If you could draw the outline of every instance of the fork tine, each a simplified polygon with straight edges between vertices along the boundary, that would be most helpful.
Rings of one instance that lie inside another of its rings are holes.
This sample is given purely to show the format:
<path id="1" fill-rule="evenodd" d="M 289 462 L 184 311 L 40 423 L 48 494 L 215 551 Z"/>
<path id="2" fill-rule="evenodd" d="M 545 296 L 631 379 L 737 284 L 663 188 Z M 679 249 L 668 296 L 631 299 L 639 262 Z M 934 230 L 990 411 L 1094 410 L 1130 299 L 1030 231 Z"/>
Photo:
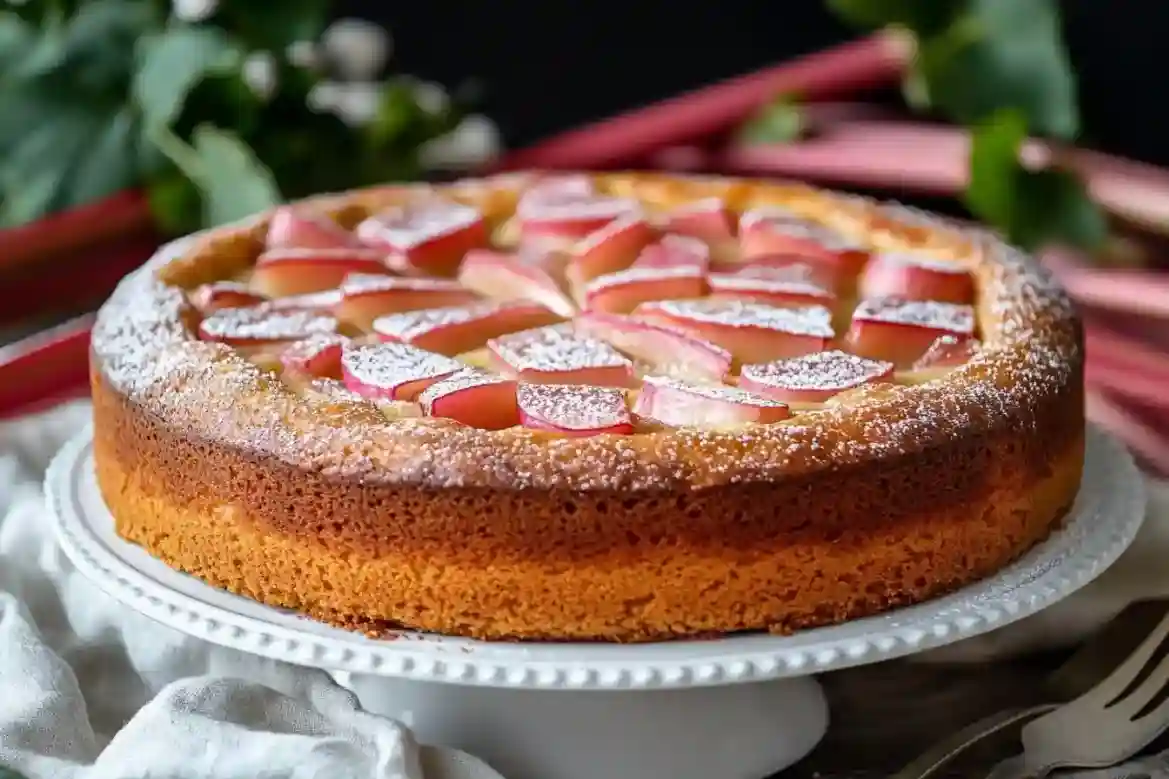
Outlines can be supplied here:
<path id="1" fill-rule="evenodd" d="M 1157 665 L 1142 681 L 1139 685 L 1113 707 L 1116 714 L 1131 719 L 1135 719 L 1148 716 L 1152 710 L 1157 710 L 1164 706 L 1165 701 L 1159 702 L 1153 709 L 1149 709 L 1169 684 L 1169 655 L 1161 658 Z"/>
<path id="2" fill-rule="evenodd" d="M 1107 706 L 1117 703 L 1132 694 L 1135 690 L 1134 684 L 1140 677 L 1142 672 L 1169 637 L 1169 614 L 1165 614 L 1151 633 L 1117 669 L 1082 698 L 1090 700 L 1102 706 Z"/>

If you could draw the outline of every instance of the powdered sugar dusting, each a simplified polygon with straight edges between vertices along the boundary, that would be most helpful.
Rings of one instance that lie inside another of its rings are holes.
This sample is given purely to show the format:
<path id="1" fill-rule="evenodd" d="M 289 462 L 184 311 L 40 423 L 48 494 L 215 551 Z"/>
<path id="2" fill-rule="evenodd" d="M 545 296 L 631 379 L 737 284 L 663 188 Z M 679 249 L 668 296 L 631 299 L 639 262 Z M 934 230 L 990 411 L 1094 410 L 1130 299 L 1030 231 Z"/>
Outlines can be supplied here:
<path id="1" fill-rule="evenodd" d="M 159 257 L 124 282 L 99 314 L 93 337 L 94 363 L 106 385 L 148 410 L 172 429 L 188 431 L 208 441 L 246 447 L 331 476 L 380 483 L 409 483 L 435 488 L 466 486 L 520 489 L 622 490 L 688 488 L 780 478 L 945 444 L 981 431 L 1010 427 L 1026 433 L 1052 405 L 1076 390 L 1082 358 L 1071 302 L 1031 259 L 981 231 L 962 231 L 973 252 L 981 312 L 990 315 L 978 324 L 986 347 L 944 381 L 914 386 L 882 386 L 863 407 L 830 408 L 804 414 L 782 425 L 725 430 L 687 430 L 602 438 L 545 438 L 521 431 L 487 432 L 432 419 L 387 421 L 369 402 L 347 404 L 344 410 L 323 415 L 319 404 L 295 397 L 278 381 L 247 364 L 228 346 L 194 340 L 188 328 L 190 311 L 180 290 L 160 283 L 155 274 L 170 258 Z M 855 198 L 849 207 L 869 211 L 870 220 L 853 218 L 874 238 L 882 229 L 881 248 L 912 251 L 942 238 L 904 230 L 872 216 L 883 208 Z M 775 198 L 778 191 L 766 184 L 734 183 L 747 191 L 743 203 Z M 200 252 L 220 251 L 221 242 L 201 240 L 183 261 L 198 264 Z M 724 192 L 728 180 L 712 180 L 707 193 Z"/>
<path id="2" fill-rule="evenodd" d="M 803 240 L 811 241 L 829 250 L 842 251 L 861 248 L 858 242 L 834 229 L 801 216 L 789 210 L 778 207 L 767 207 L 745 211 L 740 220 L 740 231 L 767 230 Z"/>
<path id="3" fill-rule="evenodd" d="M 294 310 L 286 311 L 274 310 L 262 305 L 253 307 L 222 309 L 205 318 L 200 325 L 200 334 L 204 339 L 234 343 L 251 342 L 270 342 L 302 339 L 315 335 L 336 332 L 337 321 L 334 317 L 310 310 Z"/>
<path id="4" fill-rule="evenodd" d="M 794 334 L 829 338 L 834 336 L 832 325 L 832 312 L 827 308 L 820 306 L 794 307 L 779 307 L 750 301 L 732 300 L 703 299 L 663 301 L 650 304 L 636 313 L 659 312 L 674 318 L 731 327 L 761 328 Z"/>
<path id="5" fill-rule="evenodd" d="M 512 309 L 531 309 L 533 304 L 509 301 L 486 301 L 469 305 L 426 309 L 397 313 L 380 317 L 373 322 L 373 330 L 381 335 L 404 341 L 410 341 L 434 330 L 475 321 Z"/>
<path id="6" fill-rule="evenodd" d="M 508 365 L 517 371 L 565 372 L 607 367 L 632 367 L 632 363 L 610 345 L 602 341 L 576 335 L 569 323 L 505 335 L 488 342 L 488 347 Z"/>
<path id="7" fill-rule="evenodd" d="M 665 376 L 644 376 L 645 383 L 673 389 L 708 399 L 758 407 L 767 407 L 772 408 L 785 407 L 784 403 L 750 392 L 726 385 L 702 384 L 681 381 Z"/>
<path id="8" fill-rule="evenodd" d="M 436 199 L 427 199 L 414 203 L 390 208 L 366 219 L 357 226 L 355 233 L 362 242 L 373 245 L 385 246 L 395 251 L 407 251 L 429 241 L 467 229 L 481 221 L 482 217 L 477 209 L 463 204 Z"/>
<path id="9" fill-rule="evenodd" d="M 418 401 L 427 415 L 431 415 L 433 403 L 437 400 L 449 394 L 487 385 L 508 383 L 512 381 L 479 369 L 468 367 L 462 369 L 431 385 L 418 396 Z"/>
<path id="10" fill-rule="evenodd" d="M 649 283 L 683 279 L 702 279 L 704 275 L 703 269 L 695 265 L 682 265 L 670 267 L 646 266 L 639 267 L 635 266 L 625 270 L 602 275 L 590 281 L 586 287 L 586 295 L 595 293 L 615 287 L 630 284 Z"/>
<path id="11" fill-rule="evenodd" d="M 624 394 L 620 390 L 581 385 L 543 385 L 521 384 L 517 391 L 517 401 L 522 413 L 549 426 L 570 431 L 585 431 L 600 430 L 630 423 L 630 417 L 626 406 Z"/>
<path id="12" fill-rule="evenodd" d="M 936 257 L 924 253 L 891 252 L 878 255 L 874 260 L 879 263 L 927 269 L 939 273 L 958 275 L 967 275 L 969 272 L 967 267 L 959 262 Z"/>
<path id="13" fill-rule="evenodd" d="M 818 285 L 803 279 L 791 279 L 759 277 L 739 273 L 735 274 L 712 274 L 707 278 L 713 293 L 730 293 L 804 297 L 830 301 L 834 300 L 834 294 Z"/>
<path id="14" fill-rule="evenodd" d="M 391 342 L 346 348 L 343 353 L 342 364 L 345 375 L 362 384 L 378 388 L 392 388 L 410 382 L 444 376 L 460 371 L 464 366 L 459 361 L 405 344 Z"/>
<path id="15" fill-rule="evenodd" d="M 346 276 L 340 288 L 343 296 L 356 296 L 364 294 L 402 290 L 413 291 L 459 291 L 464 288 L 454 280 L 419 276 L 391 276 L 353 273 Z"/>
<path id="16" fill-rule="evenodd" d="M 331 309 L 342 301 L 342 294 L 340 289 L 330 289 L 322 291 L 282 297 L 273 299 L 262 304 L 262 308 L 276 311 L 299 310 L 316 310 Z"/>
<path id="17" fill-rule="evenodd" d="M 741 373 L 742 377 L 758 385 L 794 390 L 841 390 L 855 387 L 891 373 L 894 366 L 890 363 L 871 360 L 837 350 L 829 350 L 795 358 L 744 366 Z"/>
<path id="18" fill-rule="evenodd" d="M 969 305 L 929 301 L 906 300 L 899 298 L 890 297 L 864 300 L 858 306 L 853 315 L 853 321 L 868 321 L 883 322 L 904 325 L 913 325 L 967 335 L 973 333 L 975 321 L 973 307 Z"/>

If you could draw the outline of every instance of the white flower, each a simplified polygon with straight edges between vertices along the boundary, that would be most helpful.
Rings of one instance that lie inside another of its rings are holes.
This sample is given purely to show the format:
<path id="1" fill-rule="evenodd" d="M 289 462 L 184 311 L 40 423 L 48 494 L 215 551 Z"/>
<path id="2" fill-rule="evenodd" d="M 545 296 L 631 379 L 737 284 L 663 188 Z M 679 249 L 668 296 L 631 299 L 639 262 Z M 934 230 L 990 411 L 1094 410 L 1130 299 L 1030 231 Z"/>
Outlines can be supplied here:
<path id="1" fill-rule="evenodd" d="M 264 100 L 271 99 L 277 88 L 277 64 L 272 54 L 266 51 L 259 51 L 251 54 L 245 59 L 242 68 L 242 78 L 246 85 L 258 96 Z"/>
<path id="2" fill-rule="evenodd" d="M 321 56 L 316 44 L 311 41 L 298 41 L 289 45 L 286 51 L 287 60 L 295 66 L 308 69 L 316 69 L 321 63 Z"/>
<path id="3" fill-rule="evenodd" d="M 420 159 L 423 165 L 428 168 L 466 169 L 476 167 L 489 161 L 498 155 L 502 146 L 500 133 L 494 122 L 482 115 L 469 115 L 450 133 L 427 142 L 419 150 Z"/>
<path id="4" fill-rule="evenodd" d="M 449 108 L 450 100 L 445 89 L 439 84 L 426 81 L 415 81 L 414 86 L 414 95 L 420 107 L 428 113 L 433 114 L 441 113 Z"/>
<path id="5" fill-rule="evenodd" d="M 323 81 L 313 87 L 308 96 L 308 107 L 315 112 L 334 114 L 351 126 L 362 126 L 372 120 L 378 112 L 381 97 L 382 85 L 375 82 L 344 83 L 331 81 Z"/>
<path id="6" fill-rule="evenodd" d="M 194 23 L 204 21 L 214 14 L 218 4 L 217 0 L 173 0 L 173 10 L 176 17 L 183 21 Z"/>
<path id="7" fill-rule="evenodd" d="M 326 56 L 336 67 L 338 75 L 345 81 L 367 81 L 377 77 L 388 60 L 392 49 L 392 40 L 388 32 L 379 25 L 359 19 L 347 18 L 335 21 L 323 32 L 322 43 Z"/>

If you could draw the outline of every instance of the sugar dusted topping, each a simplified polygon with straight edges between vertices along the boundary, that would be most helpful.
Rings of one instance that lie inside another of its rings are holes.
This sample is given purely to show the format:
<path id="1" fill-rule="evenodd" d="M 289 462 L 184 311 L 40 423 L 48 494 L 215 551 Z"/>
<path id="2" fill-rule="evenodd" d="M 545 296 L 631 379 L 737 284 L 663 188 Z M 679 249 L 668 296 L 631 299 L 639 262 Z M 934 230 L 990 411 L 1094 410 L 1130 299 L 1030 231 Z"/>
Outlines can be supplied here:
<path id="1" fill-rule="evenodd" d="M 671 267 L 632 267 L 628 269 L 600 276 L 592 280 L 586 287 L 586 295 L 614 287 L 628 284 L 645 283 L 682 279 L 702 278 L 704 273 L 701 267 L 686 265 Z"/>
<path id="2" fill-rule="evenodd" d="M 700 384 L 681 381 L 665 376 L 645 376 L 644 381 L 649 384 L 672 388 L 708 399 L 761 407 L 782 407 L 787 404 L 727 385 Z"/>
<path id="3" fill-rule="evenodd" d="M 517 390 L 517 401 L 524 413 L 560 428 L 576 431 L 599 430 L 630 422 L 624 393 L 619 390 L 581 385 L 543 385 L 521 384 Z"/>
<path id="4" fill-rule="evenodd" d="M 482 218 L 475 208 L 462 204 L 436 199 L 426 199 L 410 205 L 392 207 L 370 217 L 357 227 L 356 234 L 364 242 L 373 245 L 384 245 L 396 250 L 407 250 L 433 239 L 460 231 L 478 222 Z"/>
<path id="5" fill-rule="evenodd" d="M 820 306 L 785 308 L 747 301 L 731 300 L 701 299 L 689 300 L 660 301 L 649 305 L 645 311 L 657 311 L 675 318 L 730 327 L 762 328 L 795 334 L 822 337 L 833 337 L 832 312 L 827 308 Z"/>
<path id="6" fill-rule="evenodd" d="M 918 267 L 941 273 L 960 275 L 966 275 L 969 271 L 964 265 L 958 262 L 921 253 L 884 253 L 879 256 L 879 262 L 911 267 Z"/>
<path id="7" fill-rule="evenodd" d="M 913 325 L 962 334 L 971 334 L 974 330 L 974 313 L 973 306 L 932 301 L 914 301 L 897 298 L 878 298 L 865 300 L 860 303 L 853 315 L 854 321 L 871 321 L 905 325 Z"/>
<path id="8" fill-rule="evenodd" d="M 834 297 L 831 292 L 818 285 L 806 280 L 760 277 L 741 274 L 710 274 L 709 281 L 711 288 L 714 292 L 771 294 L 776 295 L 796 295 L 830 300 Z"/>
<path id="9" fill-rule="evenodd" d="M 252 307 L 223 309 L 208 316 L 200 325 L 200 333 L 205 339 L 221 341 L 278 341 L 302 339 L 313 335 L 336 332 L 337 320 L 329 315 L 310 310 L 274 311 L 262 305 Z"/>
<path id="10" fill-rule="evenodd" d="M 342 299 L 341 289 L 331 289 L 322 291 L 288 296 L 274 299 L 264 303 L 262 307 L 266 310 L 286 311 L 291 310 L 315 310 L 330 309 L 340 303 Z"/>
<path id="11" fill-rule="evenodd" d="M 608 344 L 602 341 L 576 335 L 569 323 L 513 333 L 490 341 L 487 346 L 516 371 L 570 372 L 590 368 L 631 366 L 630 361 Z"/>
<path id="12" fill-rule="evenodd" d="M 530 308 L 534 304 L 509 301 L 487 301 L 469 305 L 427 309 L 392 314 L 377 318 L 373 324 L 374 331 L 382 335 L 406 341 L 412 340 L 424 334 L 440 328 L 472 322 L 512 308 Z"/>
<path id="13" fill-rule="evenodd" d="M 776 207 L 766 207 L 745 212 L 740 219 L 740 230 L 745 231 L 765 227 L 793 237 L 812 241 L 830 250 L 846 250 L 859 248 L 857 242 L 828 226 L 803 217 L 787 209 Z"/>
<path id="14" fill-rule="evenodd" d="M 837 350 L 830 350 L 790 359 L 779 360 L 768 363 L 747 365 L 742 368 L 742 376 L 758 384 L 786 389 L 842 390 L 858 386 L 890 373 L 893 368 L 893 364 L 868 359 Z"/>
<path id="15" fill-rule="evenodd" d="M 343 295 L 349 296 L 398 290 L 423 291 L 458 291 L 463 287 L 454 280 L 419 276 L 393 276 L 355 273 L 347 275 L 340 289 Z"/>
<path id="16" fill-rule="evenodd" d="M 364 384 L 377 387 L 394 387 L 408 382 L 448 375 L 462 369 L 464 365 L 456 360 L 405 344 L 392 342 L 346 348 L 341 361 L 346 373 Z"/>
<path id="17" fill-rule="evenodd" d="M 308 361 L 322 355 L 330 350 L 338 348 L 352 341 L 349 337 L 335 333 L 325 333 L 312 336 L 306 339 L 294 342 L 281 352 L 282 359 L 293 361 Z"/>
<path id="18" fill-rule="evenodd" d="M 505 383 L 511 381 L 500 376 L 479 369 L 467 367 L 462 369 L 431 385 L 418 396 L 418 401 L 427 415 L 432 414 L 432 405 L 436 400 L 452 393 L 487 385 Z"/>
<path id="19" fill-rule="evenodd" d="M 923 245 L 966 246 L 980 302 L 978 328 L 985 347 L 968 363 L 941 380 L 912 386 L 886 385 L 866 404 L 798 414 L 787 424 L 727 430 L 678 430 L 602 438 L 546 438 L 522 430 L 486 431 L 424 419 L 390 421 L 369 402 L 346 404 L 344 411 L 322 419 L 318 405 L 300 398 L 280 381 L 256 369 L 228 346 L 196 340 L 192 312 L 181 289 L 161 283 L 156 274 L 180 252 L 186 264 L 197 266 L 205 254 L 239 252 L 252 228 L 227 228 L 158 257 L 123 282 L 99 314 L 93 336 L 94 365 L 108 391 L 128 399 L 170 427 L 209 442 L 278 458 L 337 478 L 443 487 L 590 490 L 663 490 L 780 479 L 916 451 L 992 430 L 1032 430 L 1051 406 L 1076 393 L 1083 361 L 1074 308 L 1048 274 L 1029 258 L 982 231 L 967 230 L 930 218 L 928 227 L 911 229 L 896 225 L 897 211 L 851 197 L 841 218 L 879 240 L 882 251 L 916 251 Z M 783 186 L 710 178 L 639 175 L 620 179 L 631 182 L 622 194 L 652 191 L 666 209 L 733 191 L 733 203 L 779 202 L 786 196 Z M 433 188 L 394 188 L 388 197 L 363 193 L 337 199 L 345 204 L 367 203 L 376 211 L 411 190 L 426 196 Z M 844 202 L 832 195 L 798 188 L 801 213 L 816 213 Z M 482 189 L 520 187 L 527 180 L 499 178 Z M 669 193 L 679 186 L 688 194 L 671 201 Z M 491 212 L 493 223 L 508 214 Z M 515 203 L 505 195 L 492 201 Z"/>

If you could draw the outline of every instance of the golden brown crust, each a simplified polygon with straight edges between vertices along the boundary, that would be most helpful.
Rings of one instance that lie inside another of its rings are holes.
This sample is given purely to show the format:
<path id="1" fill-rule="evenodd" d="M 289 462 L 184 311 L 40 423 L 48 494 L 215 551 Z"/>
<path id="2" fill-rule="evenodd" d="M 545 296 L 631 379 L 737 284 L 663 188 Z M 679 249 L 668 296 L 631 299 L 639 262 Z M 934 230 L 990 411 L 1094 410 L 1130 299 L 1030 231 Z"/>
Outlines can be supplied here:
<path id="1" fill-rule="evenodd" d="M 160 260 L 124 282 L 99 317 L 93 343 L 96 446 L 99 481 L 123 534 L 185 571 L 275 605 L 290 606 L 341 622 L 363 621 L 490 637 L 638 640 L 750 629 L 786 630 L 843 619 L 932 596 L 992 572 L 1045 536 L 1070 504 L 1078 485 L 1083 440 L 1082 357 L 1078 322 L 1065 296 L 1028 260 L 984 234 L 945 227 L 910 213 L 790 185 L 623 174 L 597 177 L 601 186 L 665 205 L 718 193 L 740 207 L 778 202 L 820 217 L 886 248 L 927 245 L 970 262 L 978 285 L 983 352 L 942 381 L 861 392 L 852 402 L 798 416 L 792 422 L 720 432 L 687 430 L 572 439 L 518 429 L 490 433 L 435 419 L 389 421 L 370 404 L 299 397 L 225 347 L 192 338 L 181 291 L 162 280 L 193 284 L 227 275 L 253 255 L 263 228 L 234 228 L 212 234 L 175 264 Z M 449 192 L 501 213 L 512 206 L 517 179 L 458 184 Z M 367 206 L 402 197 L 401 189 L 366 192 L 327 202 L 349 222 Z"/>

